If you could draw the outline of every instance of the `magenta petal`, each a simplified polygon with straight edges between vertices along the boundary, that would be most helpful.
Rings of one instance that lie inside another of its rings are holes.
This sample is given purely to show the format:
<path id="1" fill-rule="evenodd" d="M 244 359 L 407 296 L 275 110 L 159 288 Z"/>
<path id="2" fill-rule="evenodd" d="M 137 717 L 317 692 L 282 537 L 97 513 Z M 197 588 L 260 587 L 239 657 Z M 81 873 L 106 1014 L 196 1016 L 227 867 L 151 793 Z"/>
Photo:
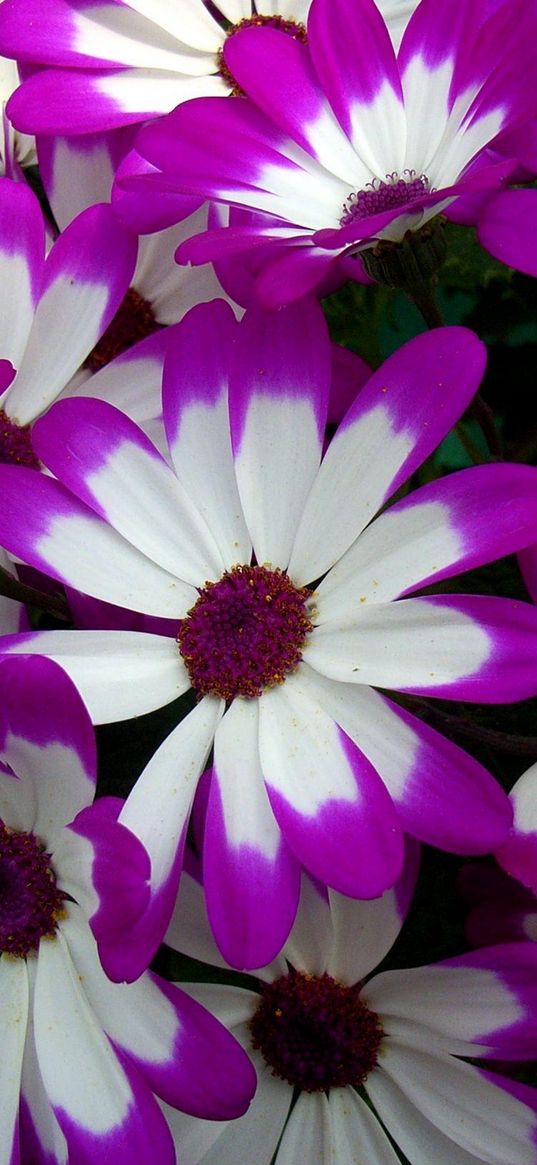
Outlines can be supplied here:
<path id="1" fill-rule="evenodd" d="M 129 1051 L 129 1056 L 136 1061 L 153 1090 L 168 1103 L 192 1115 L 211 1120 L 228 1120 L 242 1115 L 248 1108 L 256 1087 L 256 1075 L 249 1058 L 232 1035 L 211 1013 L 177 986 L 149 972 L 150 978 L 173 1007 L 177 1018 L 178 1033 L 173 1054 L 165 1065 L 153 1064 Z"/>
<path id="2" fill-rule="evenodd" d="M 228 963 L 241 970 L 249 970 L 266 965 L 275 958 L 285 943 L 294 921 L 300 893 L 300 866 L 283 839 L 274 855 L 269 857 L 254 845 L 234 846 L 227 835 L 217 775 L 215 771 L 210 788 L 204 837 L 203 877 L 209 921 L 218 947 Z"/>
<path id="3" fill-rule="evenodd" d="M 342 730 L 338 729 L 341 747 L 354 773 L 357 786 L 357 800 L 350 802 L 342 799 L 325 801 L 315 814 L 307 815 L 300 812 L 290 799 L 271 786 L 269 773 L 265 777 L 270 802 L 285 839 L 305 868 L 321 882 L 346 895 L 367 899 L 377 897 L 394 884 L 400 874 L 404 856 L 402 831 L 392 800 L 379 776 L 363 755 Z M 292 762 L 289 766 L 289 780 L 292 781 Z M 300 751 L 295 761 L 300 766 Z"/>
<path id="4" fill-rule="evenodd" d="M 487 1057 L 517 1060 L 534 1058 L 537 1038 L 537 944 L 529 942 L 518 942 L 486 948 L 442 961 L 441 966 L 468 968 L 481 968 L 491 971 L 499 981 L 508 996 L 512 996 L 518 1007 L 519 1015 L 510 1025 L 495 1027 L 491 1021 L 490 1029 L 473 1034 L 473 1043 L 488 1046 Z"/>
<path id="5" fill-rule="evenodd" d="M 478 223 L 477 229 L 480 242 L 493 255 L 506 264 L 532 276 L 537 276 L 537 190 L 520 190 L 502 191 L 488 201 Z"/>
<path id="6" fill-rule="evenodd" d="M 389 86 L 398 100 L 402 102 L 401 87 L 394 50 L 386 25 L 376 5 L 370 0 L 318 0 L 310 9 L 308 21 L 308 41 L 314 64 L 338 120 L 349 137 L 353 135 L 360 111 L 372 103 L 384 85 Z"/>
<path id="7" fill-rule="evenodd" d="M 116 942 L 127 947 L 123 959 L 124 964 L 128 963 L 129 932 L 146 907 L 149 899 L 150 859 L 138 838 L 116 820 L 103 812 L 103 800 L 109 800 L 101 798 L 98 802 L 79 813 L 69 827 L 73 832 L 89 841 L 93 851 L 90 875 L 94 891 L 98 899 L 98 905 L 89 921 L 98 944 L 108 950 L 111 944 Z M 137 977 L 125 975 L 124 979 Z"/>
<path id="8" fill-rule="evenodd" d="M 460 612 L 464 618 L 472 620 L 488 640 L 488 657 L 469 674 L 461 675 L 449 683 L 436 685 L 432 683 L 408 689 L 402 684 L 400 689 L 452 699 L 474 700 L 493 704 L 521 700 L 537 694 L 537 609 L 532 605 L 515 600 L 486 596 L 439 595 L 416 600 L 455 613 Z"/>
<path id="9" fill-rule="evenodd" d="M 511 822 L 511 810 L 509 799 L 496 780 L 480 763 L 449 739 L 436 731 L 406 710 L 383 697 L 393 714 L 412 731 L 419 743 L 413 759 L 409 763 L 408 777 L 400 791 L 391 790 L 403 828 L 410 834 L 422 841 L 449 852 L 465 854 L 492 853 L 505 838 Z"/>

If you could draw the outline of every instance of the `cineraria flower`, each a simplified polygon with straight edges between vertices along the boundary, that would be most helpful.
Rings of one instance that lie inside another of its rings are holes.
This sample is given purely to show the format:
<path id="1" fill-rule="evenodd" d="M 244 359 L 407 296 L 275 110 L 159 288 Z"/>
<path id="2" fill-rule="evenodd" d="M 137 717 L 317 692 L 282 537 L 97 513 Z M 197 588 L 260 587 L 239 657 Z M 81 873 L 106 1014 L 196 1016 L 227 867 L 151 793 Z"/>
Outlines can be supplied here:
<path id="1" fill-rule="evenodd" d="M 29 426 L 57 397 L 101 337 L 120 304 L 129 285 L 136 259 L 136 238 L 119 223 L 108 205 L 97 205 L 86 210 L 63 232 L 45 257 L 45 225 L 38 201 L 27 186 L 4 178 L 0 180 L 0 460 L 36 467 L 38 463 L 31 445 Z"/>
<path id="2" fill-rule="evenodd" d="M 46 12 L 39 0 L 4 0 L 0 12 L 0 53 L 35 64 L 60 66 L 38 72 L 25 81 L 10 106 L 9 115 L 19 129 L 31 124 L 34 133 L 86 133 L 141 121 L 168 111 L 192 97 L 230 93 L 234 85 L 221 57 L 225 39 L 234 34 L 235 27 L 250 23 L 279 27 L 297 39 L 306 37 L 304 24 L 312 0 L 215 0 L 210 9 L 200 0 L 175 0 L 173 8 L 163 0 L 119 4 L 108 0 L 96 5 L 88 0 L 47 0 Z M 380 0 L 380 6 L 397 39 L 416 0 Z"/>
<path id="3" fill-rule="evenodd" d="M 537 471 L 523 466 L 491 465 L 469 469 L 422 487 L 371 521 L 449 430 L 476 391 L 484 366 L 484 347 L 467 329 L 445 328 L 416 337 L 392 356 L 366 383 L 340 423 L 322 461 L 330 371 L 330 345 L 322 310 L 306 300 L 275 315 L 254 308 L 238 324 L 226 303 L 197 306 L 177 327 L 166 358 L 162 405 L 172 469 L 128 417 L 99 400 L 64 400 L 34 426 L 35 451 L 57 479 L 1 465 L 0 543 L 24 561 L 75 588 L 128 609 L 175 620 L 174 637 L 122 631 L 47 631 L 3 639 L 3 651 L 35 651 L 56 657 L 75 680 L 97 722 L 122 719 L 161 707 L 192 688 L 199 702 L 159 748 L 129 796 L 120 819 L 140 837 L 152 858 L 151 900 L 134 943 L 120 943 L 121 977 L 139 973 L 142 948 L 149 959 L 162 936 L 175 901 L 185 830 L 199 777 L 214 741 L 214 763 L 205 834 L 205 873 L 212 921 L 227 959 L 242 966 L 261 966 L 281 947 L 295 914 L 301 865 L 340 891 L 373 898 L 396 880 L 402 859 L 402 831 L 456 852 L 490 852 L 503 842 L 510 822 L 508 799 L 494 779 L 472 758 L 373 688 L 502 703 L 537 691 L 537 610 L 528 604 L 472 595 L 408 597 L 423 586 L 512 551 L 537 538 Z"/>
<path id="4" fill-rule="evenodd" d="M 354 901 L 331 892 L 325 895 L 305 879 L 295 926 L 278 959 L 260 971 L 253 987 L 192 983 L 186 989 L 224 1021 L 253 1058 L 259 1080 L 256 1097 L 247 1115 L 232 1124 L 211 1125 L 170 1112 L 169 1120 L 176 1142 L 192 1165 L 304 1165 L 399 1165 L 392 1141 L 412 1165 L 530 1165 L 537 1161 L 537 1092 L 469 1062 L 533 1058 L 535 1054 L 537 987 L 537 948 L 529 943 L 498 946 L 429 966 L 383 972 L 370 977 L 397 937 L 412 894 L 412 877 L 407 870 L 404 883 L 373 902 Z M 166 941 L 189 955 L 222 965 L 206 923 L 200 886 L 185 873 L 177 909 Z"/>
<path id="5" fill-rule="evenodd" d="M 221 1025 L 177 988 L 149 973 L 133 985 L 111 984 L 102 970 L 86 913 L 95 915 L 101 928 L 109 926 L 117 913 L 132 912 L 147 858 L 138 841 L 110 815 L 109 802 L 91 807 L 95 788 L 95 743 L 90 718 L 70 680 L 53 661 L 33 657 L 0 661 L 0 1035 L 2 1043 L 0 1066 L 1 1165 L 26 1165 L 113 1160 L 116 1165 L 175 1165 L 172 1139 L 153 1093 L 193 1114 L 225 1120 L 245 1111 L 253 1091 L 255 1077 L 245 1055 Z"/>
<path id="6" fill-rule="evenodd" d="M 387 261 L 387 243 L 414 242 L 412 268 L 439 265 L 438 240 L 427 223 L 466 193 L 498 190 L 516 167 L 516 161 L 491 159 L 485 148 L 501 134 L 536 115 L 533 44 L 537 35 L 537 9 L 523 0 L 494 4 L 490 16 L 484 0 L 446 0 L 439 10 L 436 0 L 422 0 L 408 23 L 397 58 L 387 29 L 373 0 L 313 0 L 308 16 L 307 45 L 273 28 L 243 28 L 226 42 L 225 62 L 247 99 L 197 98 L 140 132 L 136 147 L 163 175 L 153 177 L 153 189 L 180 189 L 264 214 L 262 220 L 188 241 L 180 250 L 181 261 L 199 264 L 236 250 L 272 243 L 272 255 L 258 279 L 258 294 L 270 305 L 282 305 L 316 287 L 339 256 L 375 252 L 377 265 L 365 268 L 376 278 Z"/>

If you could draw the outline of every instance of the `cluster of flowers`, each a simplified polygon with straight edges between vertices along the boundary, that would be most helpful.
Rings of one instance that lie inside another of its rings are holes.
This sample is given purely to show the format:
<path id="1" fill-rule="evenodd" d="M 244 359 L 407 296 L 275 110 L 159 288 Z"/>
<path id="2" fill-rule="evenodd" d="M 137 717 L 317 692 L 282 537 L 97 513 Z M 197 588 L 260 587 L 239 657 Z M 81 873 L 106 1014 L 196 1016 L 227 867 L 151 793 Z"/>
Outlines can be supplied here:
<path id="1" fill-rule="evenodd" d="M 412 479 L 476 397 L 486 364 L 484 343 L 464 326 L 434 327 L 408 341 L 375 370 L 332 342 L 319 299 L 346 280 L 402 287 L 435 324 L 432 286 L 443 252 L 444 219 L 475 227 L 482 246 L 526 274 L 537 275 L 537 189 L 537 121 L 534 0 L 240 0 L 2 0 L 0 52 L 20 70 L 4 110 L 0 188 L 0 556 L 0 786 L 0 1165 L 243 1165 L 398 1165 L 530 1165 L 537 1162 L 537 1092 L 505 1067 L 537 1056 L 537 765 L 506 795 L 494 773 L 411 711 L 413 695 L 501 704 L 537 695 L 537 605 L 490 595 L 442 593 L 442 580 L 519 551 L 530 594 L 537 604 L 537 468 L 494 460 L 412 487 Z M 525 885 L 515 896 L 503 873 L 484 887 L 468 865 L 471 952 L 429 966 L 373 973 L 395 942 L 414 897 L 421 842 L 458 855 L 492 855 Z M 171 705 L 174 725 L 122 798 L 98 795 L 95 726 L 127 720 Z M 180 987 L 148 970 L 162 943 L 220 971 Z"/>

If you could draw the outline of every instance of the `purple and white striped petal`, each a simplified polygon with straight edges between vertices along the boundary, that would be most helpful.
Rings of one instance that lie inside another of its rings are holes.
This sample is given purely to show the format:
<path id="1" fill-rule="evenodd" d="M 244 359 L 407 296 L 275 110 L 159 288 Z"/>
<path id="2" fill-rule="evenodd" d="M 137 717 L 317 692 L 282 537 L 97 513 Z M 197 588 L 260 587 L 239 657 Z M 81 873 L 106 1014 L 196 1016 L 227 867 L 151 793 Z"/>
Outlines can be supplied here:
<path id="1" fill-rule="evenodd" d="M 137 149 L 154 165 L 165 172 L 165 182 L 179 178 L 181 188 L 191 193 L 252 208 L 292 224 L 306 230 L 335 229 L 339 226 L 340 212 L 349 193 L 348 184 L 330 173 L 284 134 L 249 101 L 230 102 L 204 98 L 178 107 L 165 119 L 141 130 L 137 142 Z M 181 140 L 180 162 L 175 146 L 176 136 Z M 236 161 L 240 153 L 240 172 Z M 210 154 L 211 166 L 206 161 Z"/>
<path id="2" fill-rule="evenodd" d="M 108 205 L 90 207 L 76 218 L 56 241 L 46 261 L 44 278 L 23 360 L 10 391 L 9 414 L 20 424 L 27 424 L 48 407 L 79 367 L 111 321 L 129 285 L 135 266 L 137 246 L 134 236 L 120 224 Z"/>
<path id="3" fill-rule="evenodd" d="M 363 990 L 368 1005 L 382 1015 L 387 1036 L 406 1041 L 399 1023 L 404 1026 L 411 1042 L 413 1025 L 422 1030 L 431 1048 L 434 1037 L 440 1037 L 444 1050 L 458 1052 L 461 1040 L 468 1046 L 464 1054 L 516 1060 L 532 1057 L 536 1036 L 537 946 L 529 941 L 485 949 L 429 966 L 384 972 L 374 977 Z M 456 1006 L 448 1006 L 446 1000 L 456 1000 Z"/>
<path id="4" fill-rule="evenodd" d="M 228 964 L 221 954 L 215 942 L 209 925 L 203 888 L 200 880 L 190 868 L 193 864 L 191 852 L 187 849 L 185 853 L 185 861 L 176 902 L 164 940 L 166 944 L 197 960 L 216 967 L 227 968 Z"/>
<path id="5" fill-rule="evenodd" d="M 46 658 L 22 658 L 2 656 L 0 661 L 0 753 L 3 761 L 11 767 L 18 780 L 0 776 L 0 814 L 12 827 L 35 833 L 48 846 L 54 845 L 60 830 L 93 800 L 96 780 L 96 746 L 91 721 L 84 705 L 72 682 L 57 664 Z"/>
<path id="6" fill-rule="evenodd" d="M 537 473 L 531 467 L 501 464 L 474 467 L 435 481 L 413 492 L 374 521 L 333 568 L 316 590 L 316 625 L 332 620 L 351 616 L 358 605 L 388 601 L 464 570 L 469 570 L 519 549 L 524 543 L 533 541 L 537 530 Z"/>
<path id="7" fill-rule="evenodd" d="M 117 798 L 100 797 L 97 801 L 79 814 L 63 833 L 55 853 L 55 865 L 58 870 L 58 885 L 80 905 L 89 921 L 98 944 L 104 949 L 116 940 L 119 931 L 123 941 L 131 928 L 145 911 L 150 897 L 150 860 L 141 842 L 125 827 L 116 820 L 124 802 Z"/>
<path id="8" fill-rule="evenodd" d="M 286 569 L 306 498 L 319 467 L 324 437 L 331 375 L 331 355 L 327 329 L 321 309 L 315 301 L 305 299 L 275 315 L 256 308 L 250 309 L 241 322 L 235 356 L 230 375 L 229 408 L 235 469 L 242 506 L 258 562 Z"/>
<path id="9" fill-rule="evenodd" d="M 382 505 L 420 465 L 459 417 L 479 385 L 485 362 L 485 348 L 467 329 L 446 327 L 418 336 L 407 343 L 387 360 L 362 389 L 341 423 L 326 454 L 309 495 L 295 541 L 288 569 L 295 582 L 307 582 L 319 577 L 342 555 Z"/>
<path id="10" fill-rule="evenodd" d="M 537 893 L 537 764 L 534 764 L 520 777 L 511 790 L 510 799 L 513 805 L 514 815 L 513 826 L 506 840 L 495 854 L 497 860 L 506 872 Z"/>
<path id="11" fill-rule="evenodd" d="M 26 185 L 4 178 L 0 184 L 0 266 L 2 274 L 0 289 L 0 316 L 2 332 L 0 357 L 11 362 L 16 371 L 20 367 L 26 343 L 31 329 L 35 308 L 40 292 L 45 260 L 45 232 L 43 216 L 36 198 Z"/>
<path id="12" fill-rule="evenodd" d="M 19 1123 L 22 1157 L 23 1162 L 27 1159 L 38 1165 L 68 1165 L 69 1157 L 67 1143 L 51 1107 L 40 1072 L 35 1042 L 33 1009 L 29 1009 L 25 1051 L 22 1072 Z M 34 987 L 36 966 L 33 961 L 27 961 L 27 966 L 32 996 Z"/>
<path id="13" fill-rule="evenodd" d="M 315 74 L 310 55 L 305 46 L 290 36 L 269 27 L 259 28 L 254 26 L 240 30 L 226 41 L 224 49 L 225 62 L 239 85 L 271 121 L 330 172 L 338 176 L 352 188 L 360 189 L 370 177 L 369 168 L 362 163 L 338 123 Z M 284 104 L 279 99 L 284 88 L 289 94 L 289 101 Z"/>
<path id="14" fill-rule="evenodd" d="M 255 1075 L 246 1055 L 231 1036 L 207 1011 L 172 984 L 153 974 L 147 974 L 131 985 L 111 983 L 102 972 L 92 935 L 76 915 L 62 926 L 73 962 L 83 977 L 88 1000 L 113 1046 L 135 1063 L 146 1085 L 167 1103 L 208 1119 L 229 1119 L 245 1112 L 255 1087 Z"/>
<path id="15" fill-rule="evenodd" d="M 466 854 L 491 853 L 504 841 L 511 822 L 512 813 L 508 798 L 495 778 L 474 758 L 409 712 L 368 687 L 330 680 L 314 673 L 302 662 L 301 679 L 303 685 L 342 729 L 360 748 L 383 780 L 397 809 L 400 823 L 405 831 L 422 841 L 447 851 Z"/>
<path id="16" fill-rule="evenodd" d="M 207 696 L 179 724 L 156 751 L 131 791 L 119 816 L 119 821 L 138 838 L 148 853 L 151 865 L 150 896 L 146 909 L 139 919 L 134 921 L 126 937 L 120 929 L 100 946 L 101 957 L 108 973 L 112 978 L 134 980 L 147 967 L 164 936 L 176 901 L 189 816 L 197 784 L 213 742 L 216 727 L 224 711 L 224 702 Z"/>
<path id="17" fill-rule="evenodd" d="M 138 716 L 170 703 L 189 689 L 190 681 L 174 640 L 160 635 L 139 632 L 74 630 L 60 631 L 51 630 L 2 637 L 0 648 L 3 653 L 45 655 L 56 660 L 73 681 L 87 706 L 94 724 L 102 724 Z"/>
<path id="18" fill-rule="evenodd" d="M 208 801 L 204 837 L 203 875 L 209 920 L 219 948 L 229 964 L 243 970 L 264 966 L 278 954 L 289 934 L 297 909 L 300 885 L 300 866 L 282 836 L 268 800 L 259 758 L 258 733 L 258 705 L 256 701 L 235 699 L 216 731 L 214 763 Z"/>
<path id="19" fill-rule="evenodd" d="M 207 579 L 217 579 L 222 572 L 223 563 L 211 533 L 193 502 L 149 439 L 127 416 L 104 401 L 83 399 L 60 401 L 34 428 L 34 449 L 55 475 L 83 502 L 98 514 L 137 550 L 172 576 L 193 586 Z"/>
<path id="20" fill-rule="evenodd" d="M 287 678 L 285 685 L 265 691 L 259 702 L 259 744 L 261 765 L 271 805 L 285 839 L 305 868 L 321 881 L 344 893 L 365 898 L 376 897 L 395 882 L 400 872 L 403 859 L 402 836 L 391 800 L 379 777 L 361 752 L 301 684 L 301 670 Z"/>
<path id="21" fill-rule="evenodd" d="M 78 590 L 122 607 L 168 618 L 181 618 L 196 600 L 195 589 L 158 565 L 133 546 L 56 480 L 20 466 L 0 465 L 0 478 L 4 502 L 0 515 L 0 541 L 10 552 L 37 569 Z"/>
<path id="22" fill-rule="evenodd" d="M 467 699 L 491 703 L 509 702 L 535 695 L 537 688 L 537 610 L 528 604 L 513 600 L 484 596 L 449 595 L 400 600 L 396 603 L 365 606 L 352 617 L 328 623 L 314 630 L 303 650 L 304 660 L 323 675 L 343 682 L 365 684 L 454 699 Z"/>
<path id="23" fill-rule="evenodd" d="M 25 1044 L 28 1009 L 28 976 L 25 960 L 0 957 L 0 1028 L 2 1032 L 2 1056 L 0 1060 L 0 1118 L 2 1130 L 0 1141 L 0 1165 L 21 1165 L 18 1120 L 18 1112 L 22 1066 Z"/>
<path id="24" fill-rule="evenodd" d="M 141 1165 L 154 1163 L 156 1153 L 162 1165 L 175 1165 L 175 1155 L 169 1131 L 148 1086 L 126 1060 L 122 1064 L 99 1024 L 72 956 L 68 941 L 60 927 L 54 942 L 41 944 L 36 974 L 34 999 L 35 1037 L 40 1070 L 52 1109 L 68 1142 L 70 1153 L 86 1165 L 92 1160 L 112 1155 L 117 1165 L 127 1165 L 135 1155 Z"/>
<path id="25" fill-rule="evenodd" d="M 230 360 L 238 329 L 231 307 L 219 301 L 195 307 L 170 336 L 163 377 L 162 394 L 164 421 L 170 452 L 179 482 L 195 503 L 208 528 L 212 531 L 226 569 L 250 559 L 251 545 L 242 510 L 233 467 L 228 409 L 228 384 Z"/>
<path id="26" fill-rule="evenodd" d="M 339 0 L 336 5 L 329 0 L 317 0 L 308 13 L 308 41 L 315 68 L 338 120 L 357 153 L 369 169 L 369 178 L 374 175 L 383 176 L 386 170 L 385 159 L 389 157 L 392 170 L 401 172 L 404 167 L 406 128 L 401 88 L 395 55 L 388 31 L 377 6 L 370 0 Z"/>
<path id="27" fill-rule="evenodd" d="M 368 1078 L 365 1088 L 388 1131 L 396 1137 L 397 1104 L 393 1104 L 392 1097 L 399 1090 L 415 1109 L 437 1130 L 456 1144 L 449 1161 L 462 1165 L 470 1165 L 472 1158 L 457 1158 L 457 1147 L 488 1165 L 533 1165 L 537 1159 L 535 1139 L 537 1120 L 534 1112 L 494 1084 L 473 1066 L 453 1057 L 407 1047 L 394 1040 L 386 1040 L 383 1046 L 382 1070 L 378 1069 Z M 409 1133 L 402 1140 L 397 1128 L 397 1141 L 403 1145 L 410 1143 Z M 443 1160 L 435 1154 L 434 1133 L 432 1142 L 435 1163 Z"/>

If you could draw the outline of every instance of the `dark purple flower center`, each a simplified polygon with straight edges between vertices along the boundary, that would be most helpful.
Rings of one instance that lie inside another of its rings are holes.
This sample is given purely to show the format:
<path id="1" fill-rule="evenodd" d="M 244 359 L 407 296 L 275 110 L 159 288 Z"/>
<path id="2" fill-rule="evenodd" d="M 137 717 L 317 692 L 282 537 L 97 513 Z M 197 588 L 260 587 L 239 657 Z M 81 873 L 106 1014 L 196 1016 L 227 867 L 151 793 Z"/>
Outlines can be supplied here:
<path id="1" fill-rule="evenodd" d="M 345 986 L 326 974 L 316 977 L 292 970 L 263 988 L 261 1001 L 250 1023 L 253 1047 L 259 1050 L 274 1074 L 304 1091 L 311 1092 L 362 1084 L 376 1064 L 383 1033 L 379 1017 L 361 1001 L 359 985 Z"/>
<path id="2" fill-rule="evenodd" d="M 418 200 L 430 192 L 429 180 L 426 175 L 416 176 L 415 171 L 405 171 L 401 176 L 395 172 L 386 176 L 385 180 L 374 179 L 362 190 L 350 194 L 344 207 L 344 212 L 340 220 L 342 226 Z"/>
<path id="3" fill-rule="evenodd" d="M 302 657 L 301 648 L 312 626 L 306 607 L 310 594 L 308 589 L 295 587 L 285 572 L 260 566 L 237 565 L 225 573 L 217 583 L 209 582 L 200 590 L 199 599 L 179 625 L 177 640 L 193 686 L 199 695 L 210 694 L 229 700 L 237 696 L 252 698 L 260 696 L 265 688 L 282 683 L 287 674 L 295 670 Z"/>
<path id="4" fill-rule="evenodd" d="M 160 328 L 150 303 L 141 296 L 135 288 L 131 287 L 127 292 L 120 306 L 105 332 L 85 361 L 85 366 L 93 372 L 97 372 L 120 354 Z"/>
<path id="5" fill-rule="evenodd" d="M 40 463 L 35 454 L 32 446 L 30 425 L 19 426 L 8 417 L 4 410 L 0 409 L 0 463 L 13 463 L 36 469 L 40 469 Z"/>
<path id="6" fill-rule="evenodd" d="M 51 855 L 46 852 L 35 834 L 12 830 L 0 821 L 0 950 L 13 956 L 24 957 L 31 951 L 37 949 L 42 938 L 54 934 L 58 917 L 62 914 L 65 895 L 58 889 L 55 876 L 50 863 Z"/>
<path id="7" fill-rule="evenodd" d="M 228 39 L 244 28 L 251 26 L 260 26 L 271 27 L 280 31 L 303 43 L 307 43 L 307 33 L 306 28 L 303 24 L 292 19 L 287 19 L 278 15 L 264 15 L 258 14 L 251 17 L 242 19 L 230 28 L 227 34 Z M 226 63 L 223 49 L 217 53 L 218 71 L 231 88 L 231 94 L 235 96 L 244 94 Z"/>

